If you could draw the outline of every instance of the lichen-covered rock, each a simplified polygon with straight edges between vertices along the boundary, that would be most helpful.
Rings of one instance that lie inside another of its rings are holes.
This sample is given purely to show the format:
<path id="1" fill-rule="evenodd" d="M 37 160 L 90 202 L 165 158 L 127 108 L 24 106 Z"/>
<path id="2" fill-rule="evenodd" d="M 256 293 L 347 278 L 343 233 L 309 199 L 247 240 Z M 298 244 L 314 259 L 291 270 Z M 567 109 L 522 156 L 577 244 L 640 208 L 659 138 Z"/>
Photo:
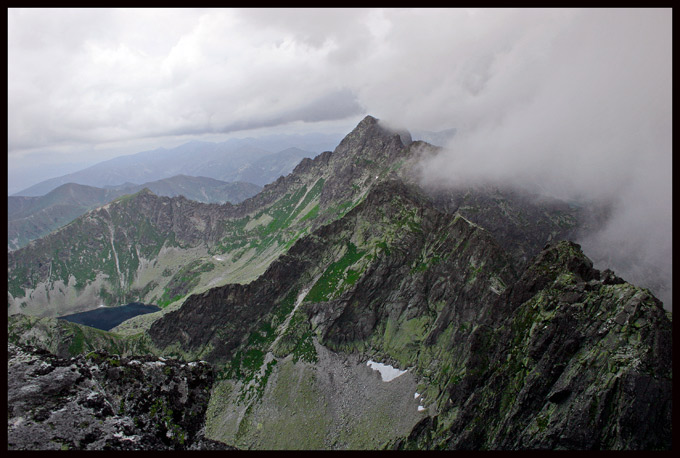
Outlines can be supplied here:
<path id="1" fill-rule="evenodd" d="M 8 343 L 8 450 L 44 450 L 55 449 L 92 450 L 151 450 L 196 448 L 207 449 L 226 449 L 227 445 L 206 439 L 203 434 L 205 412 L 214 376 L 212 367 L 204 362 L 187 363 L 174 360 L 148 357 L 127 358 L 102 352 L 93 352 L 88 355 L 67 359 L 57 357 L 43 350 Z"/>
<path id="2" fill-rule="evenodd" d="M 500 312 L 490 323 L 491 327 L 477 347 L 485 364 L 476 365 L 469 362 L 458 369 L 461 374 L 447 383 L 445 408 L 431 421 L 418 425 L 408 438 L 398 443 L 397 447 L 471 449 L 670 449 L 672 442 L 672 380 L 671 376 L 672 348 L 671 324 L 660 302 L 647 291 L 624 282 L 609 272 L 600 273 L 574 242 L 561 242 L 545 248 L 523 274 L 519 281 L 505 291 L 493 307 Z"/>

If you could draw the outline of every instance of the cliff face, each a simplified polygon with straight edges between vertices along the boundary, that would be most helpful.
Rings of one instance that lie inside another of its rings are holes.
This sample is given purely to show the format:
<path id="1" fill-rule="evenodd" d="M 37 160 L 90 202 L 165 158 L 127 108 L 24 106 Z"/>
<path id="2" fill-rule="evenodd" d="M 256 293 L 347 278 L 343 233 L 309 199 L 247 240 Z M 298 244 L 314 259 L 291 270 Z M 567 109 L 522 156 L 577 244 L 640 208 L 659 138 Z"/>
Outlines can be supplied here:
<path id="1" fill-rule="evenodd" d="M 397 446 L 462 449 L 667 449 L 671 447 L 672 380 L 671 375 L 672 347 L 671 324 L 659 301 L 647 291 L 628 284 L 609 271 L 597 272 L 575 243 L 562 242 L 544 248 L 518 281 L 498 298 L 497 314 L 481 338 L 468 342 L 475 357 L 459 367 L 449 382 L 441 401 L 442 411 L 415 428 L 407 440 L 398 442 Z"/>
<path id="2" fill-rule="evenodd" d="M 365 340 L 382 316 L 399 317 L 409 305 L 418 303 L 419 308 L 408 311 L 413 316 L 431 312 L 423 301 L 443 307 L 450 296 L 456 297 L 456 320 L 466 320 L 479 303 L 488 302 L 516 278 L 508 260 L 487 232 L 461 217 L 447 216 L 428 206 L 421 196 L 398 181 L 388 181 L 376 186 L 361 203 L 340 220 L 322 227 L 302 238 L 284 255 L 274 262 L 262 276 L 248 285 L 228 285 L 189 297 L 180 310 L 167 314 L 153 325 L 149 332 L 155 344 L 161 347 L 177 344 L 186 351 L 199 351 L 198 355 L 212 361 L 226 361 L 232 356 L 230 352 L 256 325 L 257 321 L 277 311 L 278 306 L 308 288 L 304 307 L 322 340 L 338 347 Z M 368 312 L 372 318 L 364 319 Z M 409 302 L 402 298 L 413 297 Z"/>

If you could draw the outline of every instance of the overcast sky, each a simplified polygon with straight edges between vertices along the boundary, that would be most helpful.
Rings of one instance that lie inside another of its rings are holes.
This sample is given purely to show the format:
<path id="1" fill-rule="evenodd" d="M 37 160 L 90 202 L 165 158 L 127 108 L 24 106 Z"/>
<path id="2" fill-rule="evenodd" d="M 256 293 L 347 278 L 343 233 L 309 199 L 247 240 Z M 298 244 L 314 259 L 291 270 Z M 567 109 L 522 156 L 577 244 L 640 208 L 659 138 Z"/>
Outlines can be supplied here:
<path id="1" fill-rule="evenodd" d="M 329 130 L 345 132 L 367 113 L 412 129 L 438 130 L 454 127 L 478 132 L 504 125 L 506 132 L 535 119 L 522 119 L 545 107 L 542 100 L 546 98 L 554 112 L 540 117 L 548 123 L 552 116 L 576 137 L 590 119 L 604 119 L 606 108 L 598 104 L 599 91 L 604 88 L 633 103 L 646 102 L 669 116 L 659 98 L 670 85 L 671 11 L 563 10 L 363 9 L 9 9 L 8 14 L 8 146 L 10 169 L 45 163 L 96 162 L 115 155 L 180 143 L 189 139 L 259 127 L 278 127 L 278 131 Z M 580 105 L 566 114 L 557 111 L 570 103 L 576 94 Z M 663 85 L 645 102 L 646 90 L 655 90 L 659 79 Z M 586 117 L 568 118 L 575 112 L 585 112 Z M 501 145 L 508 139 L 499 135 L 494 141 Z M 596 65 L 598 74 L 587 71 Z M 650 69 L 644 67 L 657 56 Z"/>
<path id="2" fill-rule="evenodd" d="M 610 198 L 621 208 L 610 238 L 638 247 L 644 236 L 644 254 L 670 267 L 671 229 L 672 14 L 670 9 L 517 9 L 283 9 L 57 9 L 8 10 L 8 162 L 10 191 L 28 186 L 27 173 L 37 181 L 47 178 L 37 166 L 48 166 L 53 176 L 118 155 L 182 143 L 192 139 L 218 140 L 229 134 L 242 137 L 265 132 L 349 132 L 366 113 L 407 129 L 441 130 L 455 127 L 459 132 L 440 158 L 423 166 L 425 180 L 446 186 L 467 180 L 529 183 L 561 197 Z"/>

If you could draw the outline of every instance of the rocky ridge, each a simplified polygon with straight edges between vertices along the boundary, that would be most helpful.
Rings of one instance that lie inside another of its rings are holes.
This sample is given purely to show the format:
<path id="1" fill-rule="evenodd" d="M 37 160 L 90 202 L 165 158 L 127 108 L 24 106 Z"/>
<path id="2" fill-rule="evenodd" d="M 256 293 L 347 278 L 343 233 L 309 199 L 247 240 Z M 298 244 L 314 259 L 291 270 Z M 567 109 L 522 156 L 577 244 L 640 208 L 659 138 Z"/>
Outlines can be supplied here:
<path id="1" fill-rule="evenodd" d="M 122 198 L 86 214 L 54 233 L 8 255 L 10 314 L 19 312 L 51 316 L 84 310 L 98 303 L 113 305 L 133 300 L 164 306 L 181 299 L 194 290 L 220 284 L 251 281 L 263 272 L 271 261 L 287 250 L 297 239 L 314 228 L 340 217 L 361 200 L 369 185 L 385 173 L 384 159 L 404 150 L 400 137 L 384 130 L 374 118 L 368 117 L 336 149 L 337 154 L 324 153 L 314 159 L 304 159 L 292 173 L 265 187 L 262 192 L 238 205 L 201 204 L 182 198 L 163 198 L 145 190 Z M 355 164 L 357 141 L 364 149 L 365 163 Z M 169 283 L 173 280 L 184 285 L 175 291 Z"/>
<path id="2" fill-rule="evenodd" d="M 67 224 L 88 211 L 101 206 L 123 195 L 135 193 L 147 187 L 157 195 L 171 197 L 182 195 L 190 200 L 208 203 L 220 203 L 229 202 L 234 204 L 254 195 L 261 190 L 260 186 L 245 182 L 225 182 L 204 177 L 194 177 L 183 175 L 178 175 L 166 179 L 137 185 L 129 183 L 124 185 L 111 187 L 105 189 L 72 183 L 62 185 L 43 196 L 32 197 L 22 196 L 8 196 L 8 250 L 12 251 L 27 245 L 32 240 L 38 239 Z"/>

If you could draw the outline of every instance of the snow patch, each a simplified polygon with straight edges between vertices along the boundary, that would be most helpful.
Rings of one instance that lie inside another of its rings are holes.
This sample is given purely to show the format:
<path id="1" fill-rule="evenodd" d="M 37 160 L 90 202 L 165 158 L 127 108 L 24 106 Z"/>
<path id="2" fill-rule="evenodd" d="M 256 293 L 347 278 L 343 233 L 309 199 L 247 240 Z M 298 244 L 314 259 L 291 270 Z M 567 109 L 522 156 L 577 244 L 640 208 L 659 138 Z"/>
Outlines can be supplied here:
<path id="1" fill-rule="evenodd" d="M 388 382 L 403 374 L 407 372 L 406 370 L 400 370 L 388 365 L 376 362 L 369 360 L 366 364 L 374 370 L 376 370 L 380 373 L 381 377 L 384 382 Z"/>
<path id="2" fill-rule="evenodd" d="M 420 395 L 420 393 L 416 392 L 414 394 L 414 399 L 417 399 Z"/>
<path id="3" fill-rule="evenodd" d="M 224 261 L 224 258 L 220 256 L 214 255 L 213 258 L 218 261 Z"/>
<path id="4" fill-rule="evenodd" d="M 417 409 L 419 411 L 421 411 L 425 410 L 425 407 L 424 407 L 420 405 L 419 405 Z"/>

